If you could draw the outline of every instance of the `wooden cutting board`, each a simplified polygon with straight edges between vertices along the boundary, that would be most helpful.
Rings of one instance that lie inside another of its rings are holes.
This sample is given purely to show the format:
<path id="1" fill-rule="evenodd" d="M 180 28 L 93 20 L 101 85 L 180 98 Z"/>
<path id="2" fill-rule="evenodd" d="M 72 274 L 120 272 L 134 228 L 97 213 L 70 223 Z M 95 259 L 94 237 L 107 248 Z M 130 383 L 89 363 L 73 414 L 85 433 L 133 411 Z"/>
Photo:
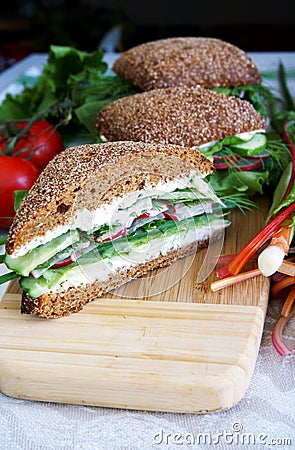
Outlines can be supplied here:
<path id="1" fill-rule="evenodd" d="M 49 320 L 21 315 L 19 309 L 21 293 L 16 280 L 11 283 L 0 304 L 0 390 L 6 395 L 24 399 L 132 409 L 192 413 L 208 413 L 220 411 L 233 406 L 243 397 L 251 378 L 260 344 L 268 300 L 269 280 L 261 276 L 214 293 L 210 289 L 210 284 L 214 279 L 214 271 L 204 283 L 195 282 L 207 251 L 203 251 L 195 257 L 179 260 L 168 269 L 163 269 L 149 277 L 132 282 L 105 298 L 96 300 L 86 306 L 83 311 L 65 318 Z M 237 252 L 264 224 L 266 207 L 264 200 L 261 208 L 245 215 L 236 212 L 231 215 L 232 225 L 227 229 L 223 253 Z"/>

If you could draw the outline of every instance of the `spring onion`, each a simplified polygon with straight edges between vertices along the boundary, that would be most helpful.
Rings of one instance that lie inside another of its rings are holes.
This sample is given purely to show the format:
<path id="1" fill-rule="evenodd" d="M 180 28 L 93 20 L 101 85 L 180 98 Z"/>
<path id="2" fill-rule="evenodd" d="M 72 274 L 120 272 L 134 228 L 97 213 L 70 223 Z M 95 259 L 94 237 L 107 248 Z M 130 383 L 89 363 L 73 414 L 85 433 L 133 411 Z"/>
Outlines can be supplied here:
<path id="1" fill-rule="evenodd" d="M 268 240 L 272 238 L 273 234 L 281 228 L 285 221 L 289 218 L 291 214 L 295 209 L 295 203 L 293 203 L 283 210 L 272 220 L 243 247 L 242 249 L 228 265 L 227 268 L 228 272 L 232 275 L 237 275 L 242 269 L 245 265 L 253 256 Z"/>
<path id="2" fill-rule="evenodd" d="M 264 276 L 270 276 L 274 274 L 281 266 L 285 257 L 288 253 L 290 246 L 291 239 L 293 234 L 293 229 L 290 227 L 286 228 L 282 228 L 274 233 L 269 244 L 260 254 L 258 258 L 258 267 Z"/>

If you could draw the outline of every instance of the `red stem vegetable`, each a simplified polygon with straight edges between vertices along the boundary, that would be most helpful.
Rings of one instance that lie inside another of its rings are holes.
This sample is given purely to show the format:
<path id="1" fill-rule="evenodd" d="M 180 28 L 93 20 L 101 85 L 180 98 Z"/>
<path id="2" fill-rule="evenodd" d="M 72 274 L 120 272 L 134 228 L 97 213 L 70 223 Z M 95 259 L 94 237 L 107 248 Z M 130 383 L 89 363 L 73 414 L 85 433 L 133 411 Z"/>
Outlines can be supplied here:
<path id="1" fill-rule="evenodd" d="M 272 341 L 274 346 L 276 350 L 279 354 L 281 356 L 289 355 L 293 352 L 292 351 L 285 343 L 283 337 L 283 332 L 285 327 L 289 320 L 289 317 L 280 316 L 277 320 L 274 326 L 272 333 Z"/>
<path id="2" fill-rule="evenodd" d="M 295 286 L 292 286 L 284 303 L 280 316 L 277 320 L 273 329 L 272 336 L 272 341 L 274 346 L 278 353 L 282 356 L 288 355 L 292 353 L 292 350 L 285 344 L 283 336 L 284 329 L 290 318 L 291 311 L 295 298 Z M 287 277 L 290 278 L 295 278 L 293 277 Z M 294 284 L 294 279 L 293 282 Z"/>
<path id="3" fill-rule="evenodd" d="M 295 209 L 295 203 L 293 203 L 282 211 L 257 234 L 251 239 L 227 266 L 228 271 L 232 275 L 237 275 L 241 270 L 244 266 L 267 240 L 271 238 L 274 232 L 276 232 L 281 226 L 285 220 L 289 218 L 291 214 Z"/>
<path id="4" fill-rule="evenodd" d="M 291 153 L 292 159 L 292 170 L 291 175 L 288 186 L 282 200 L 284 200 L 290 192 L 295 181 L 295 147 L 289 135 L 289 133 L 287 129 L 291 122 L 295 122 L 293 121 L 285 121 L 282 128 L 282 133 L 285 141 L 289 147 Z"/>

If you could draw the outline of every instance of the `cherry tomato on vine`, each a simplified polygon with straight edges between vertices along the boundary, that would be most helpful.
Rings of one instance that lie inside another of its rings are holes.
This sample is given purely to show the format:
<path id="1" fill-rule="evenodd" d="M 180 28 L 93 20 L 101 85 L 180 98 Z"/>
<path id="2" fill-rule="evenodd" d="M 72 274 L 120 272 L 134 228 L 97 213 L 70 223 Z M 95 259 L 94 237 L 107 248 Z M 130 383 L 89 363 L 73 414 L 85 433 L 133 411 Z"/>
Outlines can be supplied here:
<path id="1" fill-rule="evenodd" d="M 41 172 L 52 158 L 64 149 L 64 144 L 62 138 L 57 130 L 48 122 L 41 119 L 33 123 L 26 133 L 24 137 L 19 138 L 9 154 L 9 155 L 20 158 L 29 160 Z M 3 155 L 7 144 L 7 140 L 12 138 L 6 138 L 0 135 L 0 149 Z M 28 122 L 24 121 L 25 122 L 16 122 L 17 133 L 21 132 L 21 130 L 28 126 Z"/>
<path id="2" fill-rule="evenodd" d="M 14 190 L 29 190 L 36 180 L 39 174 L 39 171 L 30 161 L 10 156 L 0 156 L 0 228 L 9 228 L 12 222 L 12 220 L 15 214 L 14 207 Z"/>

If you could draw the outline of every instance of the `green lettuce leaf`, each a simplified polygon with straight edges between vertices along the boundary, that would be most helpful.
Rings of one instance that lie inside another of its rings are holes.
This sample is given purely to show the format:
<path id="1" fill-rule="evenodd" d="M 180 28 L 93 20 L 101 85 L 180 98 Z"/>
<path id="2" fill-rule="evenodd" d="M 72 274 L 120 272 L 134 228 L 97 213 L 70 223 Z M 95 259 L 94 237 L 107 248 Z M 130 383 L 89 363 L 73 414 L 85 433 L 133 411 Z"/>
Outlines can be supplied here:
<path id="1" fill-rule="evenodd" d="M 264 185 L 268 183 L 269 177 L 269 171 L 232 171 L 225 170 L 223 171 L 217 171 L 210 175 L 208 180 L 212 188 L 216 194 L 222 198 L 222 196 L 227 195 L 242 193 L 250 197 L 257 193 L 263 194 L 263 189 Z"/>
<path id="2" fill-rule="evenodd" d="M 213 88 L 214 91 L 228 95 L 235 96 L 248 101 L 252 104 L 257 112 L 266 117 L 274 117 L 277 112 L 278 108 L 278 99 L 270 89 L 262 83 L 258 84 L 245 86 L 225 87 L 221 87 Z"/>
<path id="3" fill-rule="evenodd" d="M 120 77 L 106 74 L 107 65 L 103 60 L 103 53 L 99 48 L 91 53 L 80 51 L 71 47 L 53 45 L 50 48 L 47 61 L 44 66 L 42 73 L 33 86 L 25 86 L 22 92 L 15 96 L 8 94 L 0 106 L 0 123 L 25 119 L 32 119 L 37 116 L 56 124 L 68 125 L 65 127 L 59 127 L 59 131 L 67 142 L 67 135 L 76 135 L 86 134 L 93 141 L 100 140 L 94 125 L 95 119 L 98 112 L 103 106 L 114 101 L 119 98 L 138 92 L 136 87 Z"/>

